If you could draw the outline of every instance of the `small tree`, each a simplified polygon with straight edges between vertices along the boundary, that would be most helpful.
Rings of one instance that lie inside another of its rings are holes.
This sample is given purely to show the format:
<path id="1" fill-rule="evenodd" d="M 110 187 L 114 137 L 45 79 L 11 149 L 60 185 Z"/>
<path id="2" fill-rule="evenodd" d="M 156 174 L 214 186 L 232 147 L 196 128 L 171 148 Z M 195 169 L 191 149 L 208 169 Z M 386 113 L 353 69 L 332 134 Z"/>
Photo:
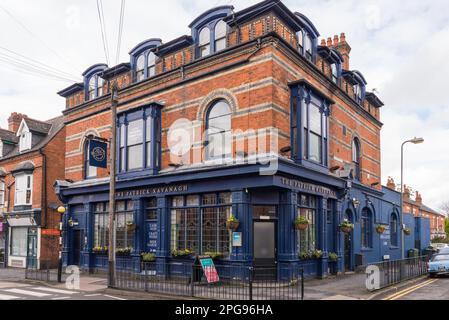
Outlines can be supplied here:
<path id="1" fill-rule="evenodd" d="M 445 231 L 448 239 L 449 237 L 449 218 L 446 218 L 445 221 Z"/>
<path id="2" fill-rule="evenodd" d="M 445 203 L 444 201 L 440 207 L 440 208 L 447 217 L 445 220 L 445 232 L 447 236 L 448 239 L 449 237 L 449 201 L 446 201 Z"/>

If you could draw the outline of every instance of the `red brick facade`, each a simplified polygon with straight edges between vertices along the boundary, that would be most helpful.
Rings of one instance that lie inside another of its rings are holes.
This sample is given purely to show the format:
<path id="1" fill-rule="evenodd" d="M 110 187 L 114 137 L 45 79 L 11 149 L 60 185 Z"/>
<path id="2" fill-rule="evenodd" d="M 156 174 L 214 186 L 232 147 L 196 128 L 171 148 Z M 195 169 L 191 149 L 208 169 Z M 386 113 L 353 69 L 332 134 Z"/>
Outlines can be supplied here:
<path id="1" fill-rule="evenodd" d="M 353 88 L 343 77 L 338 85 L 332 82 L 330 64 L 318 56 L 314 65 L 297 53 L 298 40 L 295 34 L 282 19 L 273 12 L 262 16 L 255 16 L 253 20 L 231 28 L 227 36 L 227 50 L 199 59 L 194 60 L 194 46 L 186 47 L 167 55 L 158 56 L 156 66 L 156 76 L 136 84 L 131 83 L 132 73 L 126 72 L 110 80 L 117 80 L 119 87 L 119 111 L 130 110 L 150 102 L 162 102 L 162 169 L 168 169 L 171 161 L 167 143 L 167 130 L 178 118 L 185 118 L 205 125 L 204 115 L 211 102 L 219 98 L 225 98 L 233 109 L 232 128 L 240 130 L 274 128 L 279 129 L 279 149 L 290 145 L 290 90 L 288 84 L 301 79 L 305 79 L 335 103 L 331 108 L 330 124 L 329 167 L 341 167 L 352 162 L 352 142 L 355 136 L 361 140 L 361 182 L 380 190 L 381 168 L 380 132 L 381 128 L 379 109 L 366 100 L 360 105 L 355 102 Z M 65 167 L 65 178 L 78 181 L 83 179 L 83 148 L 85 136 L 91 133 L 106 139 L 110 138 L 110 97 L 106 95 L 92 101 L 84 101 L 85 94 L 82 89 L 67 96 L 65 115 L 67 128 Z M 349 48 L 344 33 L 329 44 L 341 51 L 342 56 L 346 58 L 344 65 L 349 68 Z M 108 177 L 108 170 L 100 170 L 98 177 Z M 108 94 L 110 84 L 106 84 L 103 91 Z M 192 159 L 191 163 L 200 162 L 204 159 Z M 194 142 L 201 146 L 201 139 Z"/>

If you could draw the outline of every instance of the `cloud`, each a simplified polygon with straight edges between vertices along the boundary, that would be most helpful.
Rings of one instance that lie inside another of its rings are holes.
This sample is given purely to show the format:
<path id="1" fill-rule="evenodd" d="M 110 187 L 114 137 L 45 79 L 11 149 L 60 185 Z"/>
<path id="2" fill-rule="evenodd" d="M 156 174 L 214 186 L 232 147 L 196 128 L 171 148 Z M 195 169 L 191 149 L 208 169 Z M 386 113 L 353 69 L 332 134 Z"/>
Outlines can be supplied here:
<path id="1" fill-rule="evenodd" d="M 352 48 L 351 59 L 351 68 L 360 70 L 368 81 L 368 87 L 377 89 L 386 105 L 382 110 L 384 126 L 382 134 L 383 173 L 384 183 L 389 174 L 399 179 L 399 149 L 402 141 L 415 136 L 425 136 L 426 144 L 406 147 L 406 183 L 421 191 L 427 204 L 436 208 L 442 200 L 449 200 L 449 176 L 446 166 L 449 161 L 449 105 L 447 95 L 447 78 L 449 66 L 446 61 L 449 53 L 449 0 L 411 0 L 407 1 L 375 0 L 362 1 L 350 0 L 283 0 L 291 10 L 304 13 L 313 21 L 323 37 L 345 32 Z M 95 1 L 86 0 L 68 1 L 44 0 L 2 0 L 1 5 L 9 10 L 12 15 L 27 27 L 28 32 L 13 19 L 0 10 L 1 46 L 16 51 L 79 77 L 83 71 L 93 64 L 105 61 Z M 233 3 L 237 11 L 258 2 L 253 0 L 170 0 L 158 1 L 134 0 L 127 3 L 120 62 L 129 60 L 128 51 L 143 40 L 154 37 L 161 38 L 166 42 L 189 32 L 188 24 L 201 13 L 214 6 Z M 10 111 L 19 111 L 40 119 L 50 118 L 59 115 L 64 108 L 64 100 L 55 94 L 70 84 L 20 73 L 0 62 L 0 125 L 4 127 Z M 115 61 L 120 1 L 103 1 L 109 42 L 110 60 Z"/>

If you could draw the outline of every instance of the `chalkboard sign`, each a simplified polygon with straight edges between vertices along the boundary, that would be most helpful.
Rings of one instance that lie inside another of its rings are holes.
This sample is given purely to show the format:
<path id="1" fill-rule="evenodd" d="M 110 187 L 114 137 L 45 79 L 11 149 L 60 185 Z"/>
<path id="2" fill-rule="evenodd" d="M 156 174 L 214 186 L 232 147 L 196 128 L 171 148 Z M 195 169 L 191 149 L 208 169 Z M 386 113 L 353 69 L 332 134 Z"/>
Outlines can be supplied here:
<path id="1" fill-rule="evenodd" d="M 199 259 L 201 265 L 205 275 L 208 282 L 209 283 L 215 283 L 219 282 L 219 276 L 215 266 L 212 258 L 208 256 L 200 256 Z"/>
<path id="2" fill-rule="evenodd" d="M 155 253 L 157 251 L 158 245 L 158 226 L 157 221 L 153 222 L 149 222 L 147 225 L 147 251 L 151 253 Z"/>

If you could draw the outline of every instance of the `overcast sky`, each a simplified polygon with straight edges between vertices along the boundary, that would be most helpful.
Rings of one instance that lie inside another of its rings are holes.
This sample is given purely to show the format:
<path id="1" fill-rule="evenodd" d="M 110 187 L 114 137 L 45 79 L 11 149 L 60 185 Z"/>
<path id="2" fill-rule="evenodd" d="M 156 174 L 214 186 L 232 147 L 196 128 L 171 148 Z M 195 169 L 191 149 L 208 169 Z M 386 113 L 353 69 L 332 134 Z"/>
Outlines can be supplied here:
<path id="1" fill-rule="evenodd" d="M 385 125 L 382 134 L 382 174 L 384 184 L 390 175 L 399 183 L 400 173 L 400 144 L 406 139 L 421 136 L 426 139 L 425 145 L 410 145 L 406 146 L 405 183 L 420 191 L 427 205 L 436 208 L 444 201 L 449 201 L 449 114 L 448 84 L 449 66 L 449 0 L 374 0 L 370 1 L 342 0 L 283 0 L 291 10 L 301 12 L 311 19 L 324 38 L 344 31 L 352 48 L 351 59 L 351 68 L 361 71 L 367 80 L 369 90 L 375 88 L 386 106 L 382 109 L 382 120 Z M 60 1 L 54 0 L 0 0 L 0 53 L 4 54 L 7 49 L 26 56 L 64 72 L 64 76 L 81 80 L 81 73 L 93 64 L 106 62 L 102 43 L 95 0 Z M 233 4 L 237 11 L 258 2 L 253 0 L 166 0 L 162 1 L 146 0 L 127 0 L 120 62 L 129 61 L 128 52 L 137 44 L 146 39 L 156 37 L 166 42 L 189 32 L 188 25 L 196 16 L 216 5 Z M 60 115 L 64 107 L 64 100 L 55 93 L 72 83 L 47 77 L 31 75 L 5 61 L 0 54 L 0 127 L 6 127 L 9 114 L 15 110 L 39 119 L 46 119 Z M 103 0 L 111 65 L 116 63 L 118 25 L 121 0 Z"/>

